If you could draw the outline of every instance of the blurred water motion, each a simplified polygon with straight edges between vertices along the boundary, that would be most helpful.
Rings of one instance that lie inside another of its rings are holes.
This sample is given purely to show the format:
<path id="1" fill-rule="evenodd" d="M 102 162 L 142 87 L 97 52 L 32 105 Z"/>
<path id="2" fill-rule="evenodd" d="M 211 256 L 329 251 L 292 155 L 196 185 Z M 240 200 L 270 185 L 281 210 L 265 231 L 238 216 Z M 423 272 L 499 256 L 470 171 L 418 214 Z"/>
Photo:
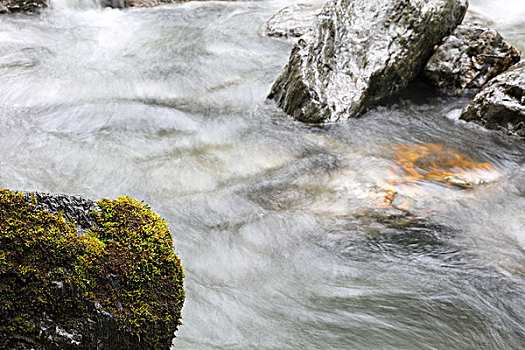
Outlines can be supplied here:
<path id="1" fill-rule="evenodd" d="M 264 21 L 291 1 L 192 2 L 147 9 L 114 10 L 100 8 L 89 1 L 63 0 L 38 16 L 3 16 L 0 25 L 0 187 L 77 194 L 92 198 L 129 195 L 147 202 L 169 222 L 186 272 L 187 300 L 184 310 L 184 322 L 173 344 L 178 349 L 521 349 L 525 338 L 525 273 L 525 145 L 519 141 L 452 119 L 468 102 L 468 97 L 446 98 L 416 86 L 413 90 L 349 122 L 311 126 L 293 121 L 265 98 L 288 58 L 292 42 L 264 36 Z M 516 15 L 508 22 L 498 14 L 495 25 L 521 48 L 525 47 L 525 21 Z M 509 8 L 515 1 L 492 2 L 480 0 L 470 3 L 488 16 L 494 7 Z"/>

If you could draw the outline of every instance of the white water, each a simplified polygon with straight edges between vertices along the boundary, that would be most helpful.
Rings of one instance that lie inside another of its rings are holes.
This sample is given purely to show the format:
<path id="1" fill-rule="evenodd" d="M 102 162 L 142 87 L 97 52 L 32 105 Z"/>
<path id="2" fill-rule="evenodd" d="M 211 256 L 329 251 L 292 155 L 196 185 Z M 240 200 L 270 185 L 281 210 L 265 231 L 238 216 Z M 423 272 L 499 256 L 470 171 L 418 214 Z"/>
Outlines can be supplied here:
<path id="1" fill-rule="evenodd" d="M 124 11 L 100 8 L 88 1 L 56 2 L 39 16 L 3 16 L 0 20 L 0 187 L 77 194 L 92 198 L 130 195 L 146 201 L 169 222 L 186 274 L 187 297 L 183 323 L 173 348 L 187 349 L 520 349 L 525 338 L 525 303 L 523 297 L 525 262 L 525 145 L 519 141 L 447 118 L 469 103 L 467 98 L 449 99 L 418 89 L 366 114 L 363 118 L 337 124 L 311 126 L 292 121 L 264 97 L 286 62 L 292 45 L 287 41 L 263 37 L 264 20 L 291 1 L 198 2 Z M 390 181 L 393 144 L 442 143 L 479 161 L 491 162 L 502 175 L 500 180 L 468 191 L 430 183 L 419 183 L 431 196 L 410 195 L 413 205 L 410 213 L 375 208 L 373 195 Z M 523 49 L 525 45 L 525 20 L 521 1 L 478 1 L 471 2 L 477 10 L 494 18 L 496 27 Z"/>

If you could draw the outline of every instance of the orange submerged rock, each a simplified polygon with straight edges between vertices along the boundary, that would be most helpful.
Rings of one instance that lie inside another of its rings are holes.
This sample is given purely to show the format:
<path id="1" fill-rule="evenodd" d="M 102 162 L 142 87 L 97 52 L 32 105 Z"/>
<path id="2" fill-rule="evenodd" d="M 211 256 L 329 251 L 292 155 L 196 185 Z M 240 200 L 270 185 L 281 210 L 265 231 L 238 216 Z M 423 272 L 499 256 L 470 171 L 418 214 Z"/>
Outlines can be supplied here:
<path id="1" fill-rule="evenodd" d="M 417 185 L 423 182 L 433 182 L 468 189 L 480 184 L 493 181 L 501 177 L 501 173 L 488 162 L 478 162 L 446 146 L 437 144 L 415 144 L 411 145 L 399 144 L 392 147 L 394 163 L 392 170 L 396 177 L 390 181 L 391 188 L 385 191 L 384 205 L 393 205 L 394 199 L 403 192 L 425 196 L 429 194 L 424 189 Z M 405 198 L 397 207 L 405 208 L 409 206 Z"/>

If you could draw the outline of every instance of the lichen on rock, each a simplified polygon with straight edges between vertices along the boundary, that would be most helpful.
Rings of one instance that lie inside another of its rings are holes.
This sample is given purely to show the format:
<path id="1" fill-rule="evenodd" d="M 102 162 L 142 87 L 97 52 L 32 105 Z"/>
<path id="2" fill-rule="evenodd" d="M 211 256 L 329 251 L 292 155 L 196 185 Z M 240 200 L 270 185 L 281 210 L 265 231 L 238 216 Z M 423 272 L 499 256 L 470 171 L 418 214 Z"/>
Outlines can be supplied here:
<path id="1" fill-rule="evenodd" d="M 77 230 L 76 213 L 70 213 L 67 206 L 50 207 L 45 194 L 32 195 L 0 189 L 0 349 L 170 349 L 174 334 L 181 322 L 181 311 L 185 296 L 183 288 L 183 271 L 179 259 L 173 250 L 172 237 L 166 223 L 146 205 L 130 197 L 120 197 L 116 200 L 103 199 L 92 204 L 97 207 L 88 213 L 89 219 L 80 225 L 91 225 L 89 230 Z M 70 197 L 71 207 L 77 207 L 74 197 Z M 80 201 L 90 206 L 89 201 Z"/>

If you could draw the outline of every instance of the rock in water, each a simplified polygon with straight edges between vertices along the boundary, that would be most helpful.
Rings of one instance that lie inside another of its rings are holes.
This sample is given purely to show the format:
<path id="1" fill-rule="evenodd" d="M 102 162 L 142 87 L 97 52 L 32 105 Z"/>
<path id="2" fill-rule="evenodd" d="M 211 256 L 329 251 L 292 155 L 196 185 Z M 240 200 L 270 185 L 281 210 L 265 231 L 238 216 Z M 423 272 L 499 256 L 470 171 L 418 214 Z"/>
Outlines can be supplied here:
<path id="1" fill-rule="evenodd" d="M 458 95 L 466 89 L 479 89 L 487 82 L 494 77 L 520 61 L 520 54 L 514 46 L 505 41 L 497 31 L 470 21 L 466 21 L 456 29 L 435 52 L 425 67 L 422 74 L 423 80 L 448 95 Z"/>
<path id="2" fill-rule="evenodd" d="M 312 32 L 303 36 L 293 48 L 288 64 L 273 86 L 269 98 L 276 100 L 279 106 L 296 119 L 307 122 L 335 121 L 355 117 L 362 113 L 367 106 L 380 99 L 392 95 L 408 85 L 420 72 L 435 46 L 461 22 L 467 9 L 467 0 L 380 0 L 376 1 L 356 0 L 331 0 L 325 6 L 317 18 Z"/>
<path id="3" fill-rule="evenodd" d="M 320 11 L 322 7 L 309 4 L 293 4 L 282 9 L 273 15 L 266 23 L 266 35 L 270 36 L 295 37 L 299 37 L 308 32 L 311 28 L 316 16 Z"/>
<path id="4" fill-rule="evenodd" d="M 487 128 L 502 131 L 510 135 L 515 135 L 521 137 L 525 137 L 525 62 L 522 62 L 496 77 L 487 83 L 483 89 L 476 95 L 474 99 L 463 111 L 460 117 L 462 120 L 475 122 L 482 125 Z"/>
<path id="5" fill-rule="evenodd" d="M 0 13 L 21 12 L 19 11 L 28 12 L 35 12 L 43 8 L 48 6 L 48 0 L 0 0 Z"/>
<path id="6" fill-rule="evenodd" d="M 184 302 L 183 273 L 179 258 L 173 251 L 172 237 L 165 222 L 142 203 L 128 197 L 121 197 L 113 201 L 105 199 L 96 202 L 74 196 L 18 193 L 0 188 L 0 349 L 34 350 L 107 349 L 169 349 L 181 319 L 181 310 Z"/>

